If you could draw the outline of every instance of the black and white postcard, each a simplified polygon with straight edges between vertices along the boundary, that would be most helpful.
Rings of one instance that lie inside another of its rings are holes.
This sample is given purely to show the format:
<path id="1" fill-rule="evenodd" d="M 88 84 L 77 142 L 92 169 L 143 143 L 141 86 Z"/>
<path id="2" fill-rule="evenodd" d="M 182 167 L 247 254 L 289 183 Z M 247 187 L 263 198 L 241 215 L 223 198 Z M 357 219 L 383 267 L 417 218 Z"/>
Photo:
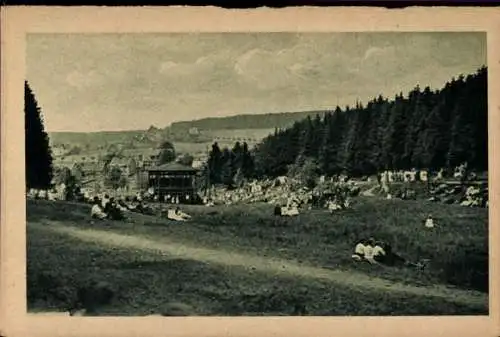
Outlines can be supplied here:
<path id="1" fill-rule="evenodd" d="M 498 10 L 412 9 L 397 11 L 369 9 L 301 9 L 232 11 L 213 8 L 48 9 L 6 8 L 2 39 L 7 54 L 2 65 L 2 212 L 2 273 L 3 315 L 20 320 L 7 326 L 5 336 L 19 336 L 25 333 L 79 335 L 86 332 L 121 335 L 172 331 L 172 335 L 296 335 L 310 333 L 327 336 L 335 330 L 347 334 L 403 335 L 448 333 L 461 336 L 472 327 L 479 335 L 492 334 L 495 316 L 494 243 L 494 131 L 498 88 Z"/>

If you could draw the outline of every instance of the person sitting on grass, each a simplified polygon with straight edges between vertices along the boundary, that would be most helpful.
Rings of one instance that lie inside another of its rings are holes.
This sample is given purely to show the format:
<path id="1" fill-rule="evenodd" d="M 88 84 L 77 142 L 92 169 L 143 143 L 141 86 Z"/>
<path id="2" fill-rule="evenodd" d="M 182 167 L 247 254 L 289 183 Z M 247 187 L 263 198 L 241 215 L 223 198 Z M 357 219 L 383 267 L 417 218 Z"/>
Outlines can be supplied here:
<path id="1" fill-rule="evenodd" d="M 274 208 L 274 214 L 275 216 L 279 216 L 283 215 L 281 213 L 281 206 L 279 204 L 275 204 L 277 205 Z"/>
<path id="2" fill-rule="evenodd" d="M 364 239 L 360 239 L 362 240 L 359 240 L 355 247 L 354 252 L 354 253 L 352 256 L 353 260 L 357 261 L 361 261 L 364 260 L 365 254 L 365 248 L 366 240 Z"/>
<path id="3" fill-rule="evenodd" d="M 107 205 L 107 209 L 106 207 L 105 211 L 108 215 L 108 218 L 112 220 L 123 220 L 126 218 L 125 217 L 122 212 L 118 208 L 115 201 L 114 202 L 114 198 L 111 198 L 109 203 Z"/>
<path id="4" fill-rule="evenodd" d="M 434 228 L 435 226 L 435 225 L 432 215 L 428 215 L 428 216 L 425 222 L 425 227 L 428 228 Z"/>
<path id="5" fill-rule="evenodd" d="M 101 207 L 105 210 L 110 201 L 110 198 L 108 194 L 104 194 L 104 195 L 101 201 Z"/>
<path id="6" fill-rule="evenodd" d="M 104 200 L 102 206 L 104 210 L 104 212 L 105 212 L 109 214 L 109 211 L 110 213 L 112 206 L 113 201 L 114 203 L 114 198 L 109 198 L 105 203 Z"/>
<path id="7" fill-rule="evenodd" d="M 338 210 L 341 210 L 342 208 L 342 206 L 338 203 L 336 197 L 333 201 L 331 200 L 327 201 L 327 206 L 330 213 L 332 213 Z"/>
<path id="8" fill-rule="evenodd" d="M 364 253 L 365 253 L 364 256 L 365 260 L 372 264 L 375 264 L 376 262 L 374 259 L 374 253 L 375 241 L 373 238 L 369 238 L 365 246 Z"/>
<path id="9" fill-rule="evenodd" d="M 384 245 L 381 241 L 377 241 L 373 249 L 373 258 L 374 262 L 379 263 L 385 263 L 387 257 L 386 252 L 383 247 L 384 247 Z"/>
<path id="10" fill-rule="evenodd" d="M 91 209 L 91 217 L 94 219 L 98 219 L 102 220 L 106 218 L 107 216 L 107 215 L 102 209 L 100 206 L 100 202 L 98 198 L 94 198 L 94 204 Z"/>

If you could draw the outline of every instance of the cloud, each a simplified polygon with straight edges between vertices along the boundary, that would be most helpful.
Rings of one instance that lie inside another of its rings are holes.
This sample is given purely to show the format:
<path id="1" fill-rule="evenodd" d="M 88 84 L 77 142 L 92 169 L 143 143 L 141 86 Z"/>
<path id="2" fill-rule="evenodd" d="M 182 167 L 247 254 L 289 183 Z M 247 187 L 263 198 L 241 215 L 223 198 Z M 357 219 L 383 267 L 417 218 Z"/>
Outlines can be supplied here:
<path id="1" fill-rule="evenodd" d="M 331 79 L 331 70 L 340 71 L 336 65 L 342 59 L 338 57 L 332 57 L 332 52 L 325 52 L 324 46 L 301 42 L 286 48 L 275 50 L 270 50 L 259 48 L 255 48 L 248 50 L 241 55 L 237 57 L 234 67 L 234 72 L 247 82 L 262 90 L 280 89 L 300 85 L 308 87 L 310 82 L 315 82 L 318 84 L 322 84 Z"/>
<path id="2" fill-rule="evenodd" d="M 382 48 L 376 47 L 369 47 L 366 51 L 363 58 L 365 60 L 369 59 L 371 56 L 383 53 L 384 50 Z"/>
<path id="3" fill-rule="evenodd" d="M 242 77 L 245 81 L 250 82 L 260 89 L 276 89 L 290 85 L 291 73 L 286 64 L 283 60 L 277 57 L 276 53 L 271 52 L 257 48 L 248 51 L 239 57 L 237 59 L 234 66 L 235 73 Z"/>
<path id="4" fill-rule="evenodd" d="M 163 74 L 167 73 L 168 74 L 170 70 L 177 68 L 180 66 L 179 64 L 171 61 L 167 61 L 162 63 L 161 62 L 159 72 Z"/>
<path id="5" fill-rule="evenodd" d="M 216 54 L 212 55 L 199 57 L 193 62 L 177 62 L 170 60 L 163 61 L 159 65 L 158 72 L 165 78 L 174 79 L 182 81 L 196 79 L 197 82 L 201 78 L 208 76 L 212 76 L 215 69 L 219 69 L 223 66 L 227 66 L 227 56 L 223 54 Z"/>

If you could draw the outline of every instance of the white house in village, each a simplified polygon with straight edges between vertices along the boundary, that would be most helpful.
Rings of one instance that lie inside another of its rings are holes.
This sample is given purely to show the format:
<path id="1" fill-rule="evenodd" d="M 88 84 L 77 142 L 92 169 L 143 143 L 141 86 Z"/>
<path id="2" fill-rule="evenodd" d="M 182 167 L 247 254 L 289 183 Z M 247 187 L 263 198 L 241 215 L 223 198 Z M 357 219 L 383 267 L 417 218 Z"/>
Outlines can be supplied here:
<path id="1" fill-rule="evenodd" d="M 198 169 L 202 168 L 206 161 L 205 160 L 195 159 L 197 160 L 193 160 L 192 167 L 196 169 Z"/>
<path id="2" fill-rule="evenodd" d="M 196 127 L 191 127 L 189 130 L 189 134 L 192 135 L 199 135 L 200 133 L 199 129 Z"/>

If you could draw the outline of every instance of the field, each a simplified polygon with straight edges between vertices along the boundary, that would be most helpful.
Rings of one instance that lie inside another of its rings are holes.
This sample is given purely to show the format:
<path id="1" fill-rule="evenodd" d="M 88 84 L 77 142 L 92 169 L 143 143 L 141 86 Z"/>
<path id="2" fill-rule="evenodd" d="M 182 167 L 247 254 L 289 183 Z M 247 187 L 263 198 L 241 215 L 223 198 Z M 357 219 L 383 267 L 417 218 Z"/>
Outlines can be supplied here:
<path id="1" fill-rule="evenodd" d="M 177 223 L 158 217 L 134 214 L 128 222 L 89 222 L 89 206 L 62 202 L 27 201 L 28 269 L 28 306 L 30 311 L 65 310 L 78 289 L 93 281 L 108 281 L 115 294 L 111 304 L 97 308 L 96 315 L 145 315 L 153 313 L 167 315 L 413 315 L 488 314 L 488 210 L 417 201 L 383 200 L 373 197 L 359 197 L 351 210 L 332 215 L 322 210 L 305 211 L 299 217 L 288 219 L 273 217 L 271 205 L 263 204 L 217 207 L 187 206 L 183 209 L 194 217 L 189 223 Z M 407 267 L 385 267 L 354 263 L 350 257 L 355 239 L 370 236 L 391 242 L 395 251 L 413 261 L 424 258 L 431 261 L 423 271 Z M 438 227 L 430 231 L 423 228 L 423 220 L 430 212 L 435 217 Z"/>

